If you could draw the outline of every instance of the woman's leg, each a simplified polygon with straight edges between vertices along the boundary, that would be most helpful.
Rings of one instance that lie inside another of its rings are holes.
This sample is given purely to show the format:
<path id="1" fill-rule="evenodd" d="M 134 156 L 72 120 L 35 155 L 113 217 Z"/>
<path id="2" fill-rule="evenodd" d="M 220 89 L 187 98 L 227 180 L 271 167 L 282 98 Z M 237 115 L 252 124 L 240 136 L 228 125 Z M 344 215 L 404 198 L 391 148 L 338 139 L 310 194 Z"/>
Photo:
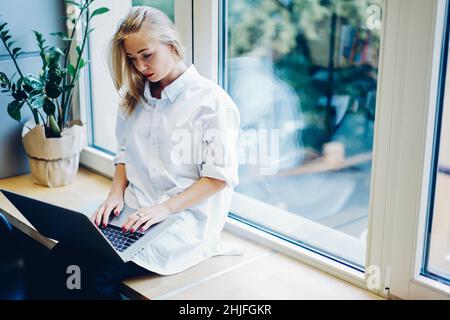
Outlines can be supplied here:
<path id="1" fill-rule="evenodd" d="M 108 260 L 102 260 L 90 269 L 90 273 L 91 289 L 95 299 L 121 300 L 120 291 L 122 281 L 129 278 L 146 275 L 150 275 L 155 273 L 141 267 L 133 262 L 124 263 Z"/>
<path id="2" fill-rule="evenodd" d="M 59 299 L 120 299 L 119 293 L 121 282 L 125 279 L 136 276 L 153 274 L 151 272 L 141 267 L 132 262 L 125 263 L 115 261 L 98 256 L 62 243 L 58 243 L 49 253 L 48 262 L 48 270 L 52 279 L 49 280 L 51 290 L 51 297 Z"/>

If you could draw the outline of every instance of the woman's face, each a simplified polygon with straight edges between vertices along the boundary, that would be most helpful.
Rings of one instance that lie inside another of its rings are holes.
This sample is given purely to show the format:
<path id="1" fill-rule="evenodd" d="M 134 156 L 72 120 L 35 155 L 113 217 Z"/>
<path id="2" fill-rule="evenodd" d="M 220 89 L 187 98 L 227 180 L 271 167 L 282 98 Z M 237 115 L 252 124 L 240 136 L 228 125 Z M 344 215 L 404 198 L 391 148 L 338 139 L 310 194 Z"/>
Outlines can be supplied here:
<path id="1" fill-rule="evenodd" d="M 132 61 L 137 71 L 138 71 L 144 75 L 152 82 L 158 82 L 166 77 L 172 70 L 177 60 L 177 56 L 174 51 L 171 50 L 170 46 L 152 38 L 147 34 L 149 33 L 142 30 L 137 33 L 129 35 L 124 41 L 124 46 L 127 57 Z"/>

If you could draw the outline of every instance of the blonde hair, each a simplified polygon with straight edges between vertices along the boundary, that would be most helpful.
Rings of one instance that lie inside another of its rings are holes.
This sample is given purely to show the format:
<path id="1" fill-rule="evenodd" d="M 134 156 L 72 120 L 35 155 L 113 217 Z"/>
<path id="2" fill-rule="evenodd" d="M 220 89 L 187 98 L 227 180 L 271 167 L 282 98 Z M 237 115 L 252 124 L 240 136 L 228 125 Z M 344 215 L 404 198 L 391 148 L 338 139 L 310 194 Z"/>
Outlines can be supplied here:
<path id="1" fill-rule="evenodd" d="M 122 99 L 120 104 L 126 111 L 128 115 L 131 114 L 142 97 L 145 87 L 146 77 L 137 70 L 132 62 L 126 55 L 124 45 L 124 41 L 129 35 L 140 32 L 143 27 L 149 32 L 151 38 L 158 40 L 162 43 L 170 45 L 180 60 L 184 59 L 184 51 L 179 34 L 170 18 L 158 9 L 147 6 L 138 6 L 130 9 L 126 17 L 120 23 L 118 28 L 109 44 L 108 51 L 109 68 L 113 81 L 115 87 Z M 124 91 L 124 97 L 120 92 Z"/>

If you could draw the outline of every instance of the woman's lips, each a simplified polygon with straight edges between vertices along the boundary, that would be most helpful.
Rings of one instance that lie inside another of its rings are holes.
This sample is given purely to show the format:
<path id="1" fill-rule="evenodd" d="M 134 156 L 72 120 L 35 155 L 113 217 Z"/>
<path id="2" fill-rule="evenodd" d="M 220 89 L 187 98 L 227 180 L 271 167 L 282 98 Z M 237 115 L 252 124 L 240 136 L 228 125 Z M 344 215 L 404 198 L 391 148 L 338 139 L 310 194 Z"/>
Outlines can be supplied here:
<path id="1" fill-rule="evenodd" d="M 153 76 L 155 74 L 153 73 L 148 73 L 150 74 L 145 74 L 145 76 L 149 78 Z"/>

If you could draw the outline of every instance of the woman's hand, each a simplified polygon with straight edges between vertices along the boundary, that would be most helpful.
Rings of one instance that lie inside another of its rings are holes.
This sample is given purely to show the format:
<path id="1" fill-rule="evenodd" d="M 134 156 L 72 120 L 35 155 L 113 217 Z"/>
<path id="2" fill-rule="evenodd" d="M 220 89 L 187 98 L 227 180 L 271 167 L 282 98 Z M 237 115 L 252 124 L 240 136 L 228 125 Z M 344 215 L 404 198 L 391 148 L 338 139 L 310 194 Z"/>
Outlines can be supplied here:
<path id="1" fill-rule="evenodd" d="M 101 222 L 105 228 L 108 223 L 110 214 L 114 211 L 114 216 L 118 216 L 123 209 L 124 205 L 123 195 L 114 194 L 110 194 L 106 200 L 101 204 L 91 217 L 95 224 L 99 226 Z"/>
<path id="2" fill-rule="evenodd" d="M 138 210 L 134 213 L 129 216 L 127 220 L 122 227 L 122 231 L 126 232 L 127 231 L 134 232 L 138 230 L 142 232 L 146 231 L 151 225 L 155 224 L 164 220 L 171 214 L 171 210 L 166 204 L 162 203 L 154 206 L 142 208 Z"/>

